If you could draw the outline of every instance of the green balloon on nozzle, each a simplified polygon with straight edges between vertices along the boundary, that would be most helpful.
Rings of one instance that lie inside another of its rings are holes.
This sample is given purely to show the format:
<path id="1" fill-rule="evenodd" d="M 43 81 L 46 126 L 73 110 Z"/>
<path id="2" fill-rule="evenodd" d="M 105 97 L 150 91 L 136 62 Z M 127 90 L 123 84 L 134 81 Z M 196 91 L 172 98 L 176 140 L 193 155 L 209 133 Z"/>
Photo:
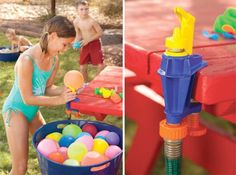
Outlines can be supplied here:
<path id="1" fill-rule="evenodd" d="M 227 8 L 224 13 L 224 14 L 218 16 L 215 21 L 214 26 L 214 31 L 219 33 L 223 33 L 225 32 L 229 33 L 236 34 L 236 8 Z"/>
<path id="2" fill-rule="evenodd" d="M 99 95 L 101 95 L 100 90 L 99 88 L 95 88 L 94 90 L 94 94 Z"/>

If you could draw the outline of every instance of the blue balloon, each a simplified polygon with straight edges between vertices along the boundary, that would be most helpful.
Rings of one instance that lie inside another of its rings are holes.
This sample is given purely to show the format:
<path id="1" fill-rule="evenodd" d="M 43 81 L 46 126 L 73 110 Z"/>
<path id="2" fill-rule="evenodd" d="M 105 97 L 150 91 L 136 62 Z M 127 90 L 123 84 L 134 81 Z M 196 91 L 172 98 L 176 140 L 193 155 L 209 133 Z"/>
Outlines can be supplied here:
<path id="1" fill-rule="evenodd" d="M 82 132 L 78 134 L 76 138 L 77 139 L 81 137 L 86 135 L 90 136 L 92 135 L 87 132 Z"/>
<path id="2" fill-rule="evenodd" d="M 81 46 L 81 41 L 77 41 L 73 43 L 72 47 L 75 49 L 79 49 Z"/>
<path id="3" fill-rule="evenodd" d="M 236 35 L 230 34 L 232 33 L 224 32 L 221 34 L 227 39 L 236 39 Z"/>
<path id="4" fill-rule="evenodd" d="M 203 32 L 202 30 L 202 35 L 207 38 L 214 40 L 218 40 L 219 39 L 219 35 L 216 33 L 210 33 L 206 30 L 204 30 Z"/>
<path id="5" fill-rule="evenodd" d="M 106 140 L 104 136 L 97 136 L 94 138 L 99 138 L 105 140 Z"/>
<path id="6" fill-rule="evenodd" d="M 75 138 L 71 136 L 65 135 L 64 137 L 63 135 L 59 141 L 60 148 L 61 147 L 69 147 L 71 143 L 73 143 L 75 140 Z"/>

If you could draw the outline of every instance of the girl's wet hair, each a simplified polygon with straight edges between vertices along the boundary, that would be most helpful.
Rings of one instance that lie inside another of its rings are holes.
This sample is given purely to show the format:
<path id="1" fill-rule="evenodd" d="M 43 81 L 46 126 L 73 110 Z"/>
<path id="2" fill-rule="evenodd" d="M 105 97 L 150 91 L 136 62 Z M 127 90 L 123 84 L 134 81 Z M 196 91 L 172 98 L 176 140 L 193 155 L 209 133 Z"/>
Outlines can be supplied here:
<path id="1" fill-rule="evenodd" d="M 44 27 L 42 36 L 41 36 L 40 40 L 40 44 L 42 51 L 43 52 L 47 53 L 48 52 L 47 47 L 48 49 L 48 35 L 54 32 L 56 32 L 58 37 L 67 38 L 75 37 L 76 35 L 76 31 L 75 31 L 73 23 L 66 18 L 67 17 L 59 16 L 55 16 L 48 21 Z"/>

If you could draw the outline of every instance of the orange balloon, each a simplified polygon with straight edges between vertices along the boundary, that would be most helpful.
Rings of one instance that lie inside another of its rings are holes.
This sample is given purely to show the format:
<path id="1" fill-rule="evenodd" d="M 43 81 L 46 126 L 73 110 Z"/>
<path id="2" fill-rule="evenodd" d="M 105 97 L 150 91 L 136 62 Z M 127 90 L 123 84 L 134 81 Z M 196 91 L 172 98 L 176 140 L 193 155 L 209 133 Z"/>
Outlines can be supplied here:
<path id="1" fill-rule="evenodd" d="M 59 152 L 54 152 L 48 155 L 48 159 L 49 159 L 55 162 L 59 163 L 63 163 L 65 160 L 65 158 L 63 154 Z"/>
<path id="2" fill-rule="evenodd" d="M 120 96 L 116 93 L 113 93 L 113 94 L 110 98 L 113 103 L 120 103 L 122 100 Z"/>
<path id="3" fill-rule="evenodd" d="M 79 71 L 75 70 L 71 70 L 67 72 L 64 77 L 64 82 L 65 86 L 69 87 L 72 91 L 76 91 L 77 90 L 83 86 L 84 80 L 83 76 Z"/>
<path id="4" fill-rule="evenodd" d="M 82 160 L 81 163 L 82 166 L 86 166 L 95 165 L 106 161 L 110 159 L 105 156 L 100 154 L 100 153 L 93 151 L 91 151 L 87 153 Z M 96 167 L 94 167 L 90 170 L 93 171 L 98 171 L 103 169 L 107 167 L 108 165 L 109 167 L 109 163 L 105 163 L 107 164 Z"/>

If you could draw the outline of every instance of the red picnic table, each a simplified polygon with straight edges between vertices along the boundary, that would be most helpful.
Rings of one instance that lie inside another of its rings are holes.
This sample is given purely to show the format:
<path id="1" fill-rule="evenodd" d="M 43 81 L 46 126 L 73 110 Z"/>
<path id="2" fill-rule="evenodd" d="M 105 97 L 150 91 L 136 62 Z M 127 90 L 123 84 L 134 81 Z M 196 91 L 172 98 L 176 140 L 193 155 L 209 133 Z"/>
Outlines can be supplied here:
<path id="1" fill-rule="evenodd" d="M 136 0 L 136 1 L 126 1 L 126 28 L 125 61 L 126 73 L 125 77 L 126 93 L 125 112 L 127 117 L 133 120 L 137 123 L 137 131 L 126 159 L 126 170 L 127 174 L 148 174 L 151 170 L 162 146 L 163 140 L 159 135 L 159 122 L 165 117 L 163 103 L 163 99 L 159 97 L 154 98 L 155 93 L 162 95 L 162 89 L 160 77 L 157 73 L 161 62 L 161 55 L 164 51 L 164 46 L 165 38 L 172 35 L 173 28 L 180 25 L 178 19 L 174 14 L 172 9 L 177 6 L 182 7 L 196 17 L 194 45 L 193 53 L 202 55 L 203 60 L 207 61 L 208 66 L 199 71 L 196 78 L 193 97 L 197 101 L 202 103 L 203 110 L 216 116 L 221 117 L 236 124 L 236 41 L 223 39 L 218 41 L 214 41 L 204 38 L 201 34 L 201 30 L 213 28 L 214 20 L 218 15 L 223 13 L 227 6 L 236 6 L 236 1 L 215 1 L 211 0 L 205 1 L 169 1 L 164 3 L 152 0 L 148 1 Z M 236 147 L 235 138 L 231 138 L 223 133 L 220 133 L 213 129 L 209 128 L 206 135 L 199 137 L 188 137 L 184 139 L 183 152 L 184 156 L 207 169 L 211 174 L 236 174 Z M 148 88 L 154 91 L 148 96 L 144 88 Z M 148 150 L 143 152 L 139 150 Z"/>
<path id="2" fill-rule="evenodd" d="M 80 100 L 79 102 L 71 102 L 70 107 L 73 109 L 79 110 L 79 112 L 84 114 L 93 115 L 99 120 L 103 120 L 106 116 L 107 115 L 111 115 L 119 117 L 123 116 L 122 115 L 122 102 L 120 103 L 114 103 L 109 99 L 105 99 L 98 95 L 94 95 L 94 89 L 103 87 L 105 88 L 116 89 L 118 93 L 123 91 L 122 90 L 122 67 L 112 66 L 107 66 L 105 69 L 100 72 L 78 96 Z"/>

